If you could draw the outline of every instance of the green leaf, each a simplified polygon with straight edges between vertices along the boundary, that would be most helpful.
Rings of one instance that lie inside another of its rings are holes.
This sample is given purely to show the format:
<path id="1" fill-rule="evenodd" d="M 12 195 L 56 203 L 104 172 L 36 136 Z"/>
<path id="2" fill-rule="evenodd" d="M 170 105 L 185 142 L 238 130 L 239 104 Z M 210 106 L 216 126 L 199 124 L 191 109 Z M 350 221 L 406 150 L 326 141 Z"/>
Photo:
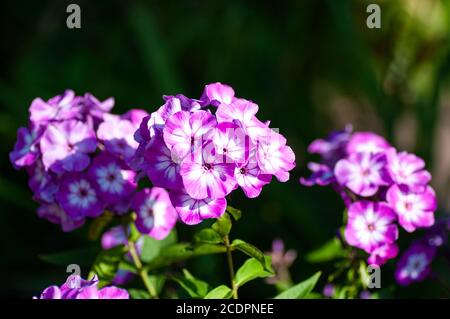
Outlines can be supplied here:
<path id="1" fill-rule="evenodd" d="M 321 275 L 321 272 L 317 272 L 316 274 L 304 281 L 296 285 L 276 296 L 275 299 L 303 299 L 307 297 L 312 291 Z"/>
<path id="2" fill-rule="evenodd" d="M 209 292 L 204 297 L 204 299 L 230 299 L 232 296 L 232 290 L 228 287 L 224 285 L 220 285 Z"/>
<path id="3" fill-rule="evenodd" d="M 54 253 L 48 254 L 39 255 L 39 259 L 54 265 L 61 266 L 66 266 L 70 264 L 77 264 L 81 266 L 91 266 L 96 257 L 99 252 L 99 247 L 89 247 L 85 248 L 76 250 L 72 250 Z"/>
<path id="4" fill-rule="evenodd" d="M 132 299 L 150 299 L 150 296 L 148 292 L 144 290 L 140 289 L 135 289 L 131 288 L 133 289 L 128 289 L 128 291 Z"/>
<path id="5" fill-rule="evenodd" d="M 250 258 L 240 267 L 236 273 L 234 280 L 236 285 L 239 287 L 243 285 L 248 282 L 257 278 L 264 278 L 273 275 L 273 272 L 265 270 L 263 266 L 260 261 L 254 258 Z M 265 256 L 265 264 L 270 266 L 271 262 L 271 256 Z"/>
<path id="6" fill-rule="evenodd" d="M 239 239 L 236 239 L 232 241 L 231 247 L 239 250 L 251 257 L 252 257 L 258 260 L 265 269 L 266 270 L 271 271 L 271 266 L 270 268 L 266 268 L 266 261 L 263 252 L 253 245 Z"/>
<path id="7" fill-rule="evenodd" d="M 157 275 L 148 275 L 148 279 L 150 283 L 155 289 L 157 293 L 157 295 L 160 295 L 164 287 L 166 280 L 166 276 L 161 274 Z"/>
<path id="8" fill-rule="evenodd" d="M 179 243 L 171 245 L 164 248 L 159 255 L 159 256 L 144 266 L 147 271 L 149 271 L 172 264 L 172 263 L 185 260 L 192 257 L 211 254 L 222 253 L 226 253 L 226 248 L 222 245 L 202 244 L 193 246 L 188 243 Z"/>
<path id="9" fill-rule="evenodd" d="M 152 237 L 145 235 L 144 238 L 144 242 L 142 250 L 140 257 L 143 262 L 147 263 L 153 260 L 158 257 L 162 249 L 176 242 L 176 235 L 173 230 L 165 239 L 161 240 L 157 240 Z"/>
<path id="10" fill-rule="evenodd" d="M 227 212 L 233 217 L 235 221 L 239 220 L 241 218 L 242 214 L 241 210 L 234 208 L 230 206 L 227 206 L 226 211 Z"/>
<path id="11" fill-rule="evenodd" d="M 200 232 L 195 233 L 194 238 L 195 242 L 199 243 L 203 243 L 216 244 L 223 243 L 223 240 L 221 236 L 214 230 L 210 228 L 206 228 L 199 231 Z"/>
<path id="12" fill-rule="evenodd" d="M 188 270 L 184 269 L 183 270 L 183 277 L 178 276 L 174 276 L 173 278 L 191 297 L 196 298 L 202 298 L 207 294 L 208 290 L 208 284 L 205 282 L 201 280 L 194 277 Z"/>
<path id="13" fill-rule="evenodd" d="M 123 245 L 120 245 L 108 250 L 103 250 L 97 257 L 92 266 L 90 274 L 92 275 L 95 274 L 99 277 L 99 286 L 103 286 L 108 284 L 112 281 L 116 274 L 118 269 L 119 264 L 122 259 L 126 249 Z"/>
<path id="14" fill-rule="evenodd" d="M 345 257 L 345 252 L 343 248 L 341 243 L 338 238 L 334 238 L 326 243 L 315 251 L 311 252 L 306 256 L 306 260 L 311 263 L 321 263 L 330 261 L 338 258 Z"/>
<path id="15" fill-rule="evenodd" d="M 230 216 L 226 211 L 221 217 L 217 219 L 217 220 L 211 227 L 211 228 L 223 237 L 227 236 L 230 232 L 231 230 L 232 224 Z"/>

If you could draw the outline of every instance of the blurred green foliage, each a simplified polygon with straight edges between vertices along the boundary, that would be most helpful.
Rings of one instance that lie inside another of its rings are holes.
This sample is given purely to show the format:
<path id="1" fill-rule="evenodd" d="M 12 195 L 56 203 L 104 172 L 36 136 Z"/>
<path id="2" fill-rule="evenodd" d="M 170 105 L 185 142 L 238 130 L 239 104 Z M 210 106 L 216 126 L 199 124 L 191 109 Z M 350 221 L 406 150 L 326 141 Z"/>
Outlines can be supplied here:
<path id="1" fill-rule="evenodd" d="M 355 1 L 315 0 L 273 2 L 269 1 L 236 1 L 220 2 L 193 0 L 177 1 L 19 1 L 3 2 L 0 14 L 2 49 L 0 53 L 0 132 L 1 170 L 0 181 L 1 269 L 3 276 L 0 296 L 30 298 L 52 283 L 62 282 L 66 278 L 65 267 L 51 266 L 37 256 L 60 251 L 91 247 L 95 250 L 99 244 L 87 241 L 87 228 L 64 235 L 58 227 L 37 218 L 25 174 L 12 169 L 7 155 L 14 145 L 17 127 L 27 124 L 29 103 L 37 96 L 47 99 L 70 87 L 80 94 L 88 91 L 102 99 L 112 96 L 116 99 L 116 114 L 137 107 L 152 111 L 162 104 L 161 95 L 181 93 L 198 98 L 205 83 L 220 81 L 232 85 L 239 96 L 253 99 L 260 107 L 260 119 L 269 120 L 286 136 L 297 157 L 297 166 L 288 183 L 273 183 L 266 187 L 259 198 L 250 200 L 240 194 L 233 194 L 231 205 L 242 210 L 243 218 L 237 223 L 233 234 L 268 250 L 275 236 L 284 239 L 287 247 L 298 250 L 299 258 L 292 268 L 294 283 L 320 269 L 304 260 L 307 253 L 332 238 L 341 224 L 343 205 L 332 189 L 300 187 L 298 178 L 306 173 L 306 147 L 310 141 L 351 122 L 357 130 L 373 130 L 383 134 L 397 146 L 416 152 L 425 158 L 435 173 L 441 173 L 440 148 L 436 152 L 438 129 L 445 112 L 450 65 L 449 51 L 450 1 L 440 0 Z M 228 281 L 225 259 L 221 256 L 205 256 L 190 261 L 188 267 L 196 275 L 216 286 Z M 430 297 L 443 295 L 442 287 L 432 281 L 398 291 L 401 296 Z M 65 25 L 67 3 L 80 4 L 82 15 L 82 28 L 69 30 Z M 382 10 L 382 29 L 366 28 L 366 5 L 379 2 Z M 241 297 L 274 295 L 275 288 L 253 281 L 242 288 Z M 392 264 L 387 266 L 383 278 L 386 287 L 392 283 Z M 180 236 L 188 238 L 193 231 L 187 226 L 179 225 Z M 74 260 L 73 263 L 88 264 L 91 260 Z M 447 202 L 445 193 L 439 192 L 440 198 Z M 444 190 L 447 182 L 446 176 L 441 185 Z M 86 276 L 89 269 L 85 266 L 82 273 Z"/>

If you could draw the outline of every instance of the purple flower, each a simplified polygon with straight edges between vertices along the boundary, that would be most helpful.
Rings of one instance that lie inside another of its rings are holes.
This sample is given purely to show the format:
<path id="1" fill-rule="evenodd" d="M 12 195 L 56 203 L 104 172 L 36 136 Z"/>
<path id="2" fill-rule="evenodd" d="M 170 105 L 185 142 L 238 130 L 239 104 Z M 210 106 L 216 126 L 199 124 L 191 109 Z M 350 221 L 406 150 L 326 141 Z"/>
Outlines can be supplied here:
<path id="1" fill-rule="evenodd" d="M 195 199 L 190 196 L 184 191 L 170 192 L 170 198 L 179 216 L 183 223 L 190 225 L 194 225 L 200 223 L 205 219 L 212 218 L 218 218 L 225 212 L 227 205 L 226 198 L 221 198 L 213 199 L 209 198 L 199 199 Z"/>
<path id="2" fill-rule="evenodd" d="M 286 139 L 281 134 L 277 133 L 271 129 L 267 128 L 265 131 L 264 136 L 260 136 L 257 146 L 256 157 L 261 172 L 265 174 L 273 174 L 281 182 L 286 182 L 289 178 L 289 171 L 295 167 L 295 155 L 291 148 L 286 145 Z"/>
<path id="3" fill-rule="evenodd" d="M 37 215 L 41 218 L 46 219 L 52 223 L 61 225 L 63 232 L 69 232 L 74 230 L 80 227 L 84 224 L 84 219 L 80 219 L 76 220 L 72 219 L 57 203 L 53 203 L 51 204 L 45 204 L 39 207 L 37 211 Z"/>
<path id="4" fill-rule="evenodd" d="M 397 282 L 401 285 L 406 286 L 412 283 L 422 281 L 428 276 L 431 271 L 431 263 L 435 255 L 435 248 L 429 247 L 425 245 L 418 243 L 414 243 L 408 250 L 404 252 L 399 261 L 395 273 L 395 278 Z"/>
<path id="5" fill-rule="evenodd" d="M 386 165 L 386 156 L 382 153 L 375 154 L 369 153 L 354 153 L 349 155 L 347 159 L 342 159 L 338 161 L 334 169 L 334 173 L 339 184 L 348 188 L 356 194 L 365 197 L 373 196 L 378 190 L 380 186 L 388 185 L 389 181 L 385 167 Z"/>
<path id="6" fill-rule="evenodd" d="M 86 93 L 82 99 L 81 103 L 79 105 L 81 115 L 82 114 L 88 118 L 88 120 L 92 120 L 98 122 L 103 121 L 105 114 L 110 112 L 113 107 L 115 102 L 113 97 L 111 97 L 102 102 L 100 101 L 94 96 L 90 93 Z"/>
<path id="7" fill-rule="evenodd" d="M 170 200 L 169 195 L 163 188 L 153 187 L 152 189 L 146 188 L 136 194 L 132 201 L 132 207 L 137 215 L 136 226 L 139 231 L 144 234 L 147 234 L 152 237 L 159 240 L 163 239 L 170 233 L 176 222 L 177 218 L 177 214 Z"/>
<path id="8" fill-rule="evenodd" d="M 425 162 L 420 158 L 412 154 L 405 152 L 397 153 L 395 149 L 391 148 L 387 153 L 388 165 L 387 164 L 388 171 L 395 184 L 406 185 L 414 191 L 422 192 L 431 179 L 431 175 L 428 171 L 424 170 Z"/>
<path id="9" fill-rule="evenodd" d="M 396 219 L 396 215 L 386 203 L 380 202 L 373 202 L 364 200 L 364 201 L 355 202 L 348 207 L 348 222 L 345 231 L 345 240 L 351 245 L 362 249 L 371 254 L 375 249 L 381 245 L 394 243 L 398 236 L 398 231 L 397 226 L 393 223 Z"/>
<path id="10" fill-rule="evenodd" d="M 106 150 L 123 159 L 127 162 L 131 161 L 139 144 L 134 140 L 134 135 L 139 125 L 119 116 L 113 115 L 108 115 L 105 119 L 99 126 L 97 133 L 98 138 L 103 142 Z"/>
<path id="11" fill-rule="evenodd" d="M 17 132 L 17 140 L 13 150 L 9 154 L 10 160 L 17 169 L 23 167 L 30 166 L 35 162 L 39 155 L 39 149 L 38 144 L 42 134 L 42 130 L 38 130 L 21 127 Z"/>
<path id="12" fill-rule="evenodd" d="M 271 180 L 272 176 L 269 174 L 263 174 L 260 169 L 255 159 L 251 157 L 245 165 L 236 166 L 234 170 L 234 175 L 236 180 L 238 184 L 242 189 L 247 197 L 252 198 L 258 197 L 262 190 L 263 186 L 269 184 Z"/>
<path id="13" fill-rule="evenodd" d="M 399 219 L 399 223 L 407 232 L 412 232 L 421 227 L 431 227 L 434 223 L 434 212 L 437 208 L 437 201 L 435 193 L 431 187 L 427 186 L 424 191 L 420 193 L 412 192 L 408 187 L 404 186 L 393 185 L 389 189 L 386 196 L 388 202 L 393 209 L 397 214 Z"/>
<path id="14" fill-rule="evenodd" d="M 215 150 L 210 148 L 215 146 L 211 143 L 208 143 L 201 149 L 197 151 L 187 158 L 182 162 L 180 171 L 186 191 L 192 198 L 199 199 L 203 199 L 208 198 L 212 199 L 223 198 L 235 189 L 237 183 L 234 174 L 235 165 L 230 161 L 224 162 L 222 157 L 215 154 Z"/>
<path id="15" fill-rule="evenodd" d="M 127 243 L 127 234 L 126 234 L 124 226 L 120 225 L 111 228 L 102 235 L 101 242 L 102 248 L 106 250 L 113 248 L 119 245 L 123 245 Z"/>
<path id="16" fill-rule="evenodd" d="M 164 140 L 167 146 L 172 152 L 176 154 L 177 158 L 183 158 L 188 155 L 191 151 L 199 149 L 205 140 L 207 140 L 212 133 L 214 128 L 217 123 L 215 118 L 209 111 L 200 111 L 193 113 L 182 111 L 174 114 L 168 118 L 163 131 Z"/>
<path id="17" fill-rule="evenodd" d="M 210 104 L 214 106 L 219 106 L 221 103 L 226 104 L 231 104 L 234 98 L 235 93 L 232 87 L 225 84 L 219 82 L 215 82 L 217 83 L 212 83 L 205 86 L 202 96 L 200 100 L 204 101 L 206 104 Z"/>
<path id="18" fill-rule="evenodd" d="M 281 239 L 275 239 L 272 243 L 272 251 L 267 253 L 272 257 L 272 264 L 274 268 L 276 275 L 272 277 L 266 279 L 266 282 L 270 284 L 276 284 L 280 282 L 289 282 L 290 278 L 289 269 L 297 258 L 297 252 L 292 249 L 286 251 L 284 243 Z"/>
<path id="19" fill-rule="evenodd" d="M 31 122 L 35 125 L 45 125 L 52 121 L 59 121 L 72 119 L 76 118 L 79 111 L 75 106 L 79 103 L 80 97 L 75 97 L 75 93 L 71 90 L 66 90 L 63 94 L 54 97 L 50 99 L 46 102 L 39 98 L 34 99 L 29 109 Z"/>
<path id="20" fill-rule="evenodd" d="M 54 197 L 59 187 L 56 181 L 56 177 L 51 174 L 51 173 L 46 171 L 41 161 L 37 160 L 32 166 L 27 167 L 29 178 L 28 184 L 31 190 L 34 192 L 33 199 L 40 202 L 50 203 L 54 201 Z"/>
<path id="21" fill-rule="evenodd" d="M 85 217 L 90 217 L 94 218 L 102 214 L 104 206 L 99 197 L 99 191 L 95 184 L 90 181 L 87 175 L 80 173 L 68 173 L 63 176 L 60 187 L 56 195 L 56 199 L 61 206 L 70 217 L 75 220 L 79 220 Z"/>
<path id="22" fill-rule="evenodd" d="M 333 171 L 327 165 L 310 162 L 307 167 L 313 172 L 308 178 L 300 177 L 300 183 L 305 186 L 311 186 L 316 185 L 325 186 L 335 181 L 335 177 Z"/>
<path id="23" fill-rule="evenodd" d="M 180 164 L 173 158 L 176 154 L 172 154 L 165 144 L 161 137 L 155 136 L 151 141 L 145 152 L 144 156 L 146 164 L 145 168 L 148 177 L 154 186 L 166 188 L 172 190 L 179 190 L 183 188 L 183 182 L 180 173 Z"/>
<path id="24" fill-rule="evenodd" d="M 399 250 L 398 246 L 394 243 L 395 244 L 386 244 L 379 246 L 372 251 L 368 259 L 368 263 L 380 266 L 384 264 L 390 259 L 391 259 L 395 258 L 398 254 Z"/>
<path id="25" fill-rule="evenodd" d="M 378 135 L 371 132 L 356 132 L 352 134 L 352 135 L 347 145 L 347 154 L 350 155 L 354 153 L 370 153 L 374 154 L 388 150 L 391 147 L 387 141 L 382 137 Z"/>
<path id="26" fill-rule="evenodd" d="M 47 288 L 41 293 L 39 299 L 129 299 L 129 295 L 127 291 L 113 286 L 105 287 L 101 289 L 98 289 L 98 280 L 96 276 L 91 280 L 85 280 L 76 275 L 72 275 L 67 278 L 66 283 L 59 287 L 54 285 Z M 38 299 L 36 296 L 34 299 Z"/>
<path id="27" fill-rule="evenodd" d="M 319 154 L 322 158 L 323 163 L 329 166 L 334 166 L 336 162 L 342 158 L 346 156 L 346 146 L 351 136 L 352 126 L 346 126 L 345 130 L 332 132 L 324 139 L 317 139 L 312 142 L 308 147 L 308 152 L 312 154 Z"/>
<path id="28" fill-rule="evenodd" d="M 336 290 L 334 285 L 330 283 L 329 283 L 324 286 L 322 294 L 326 297 L 331 298 L 334 296 Z"/>
<path id="29" fill-rule="evenodd" d="M 89 170 L 89 175 L 92 181 L 96 183 L 100 197 L 108 204 L 115 204 L 128 196 L 134 192 L 137 186 L 135 179 L 136 173 L 129 168 L 124 162 L 110 153 L 106 152 L 101 152 L 94 160 L 92 165 Z"/>
<path id="30" fill-rule="evenodd" d="M 57 173 L 61 173 L 65 171 L 82 171 L 90 164 L 90 159 L 87 154 L 96 151 L 97 143 L 94 131 L 85 124 L 79 121 L 73 120 L 57 123 L 52 123 L 47 126 L 40 143 L 43 163 L 46 169 L 50 169 Z"/>

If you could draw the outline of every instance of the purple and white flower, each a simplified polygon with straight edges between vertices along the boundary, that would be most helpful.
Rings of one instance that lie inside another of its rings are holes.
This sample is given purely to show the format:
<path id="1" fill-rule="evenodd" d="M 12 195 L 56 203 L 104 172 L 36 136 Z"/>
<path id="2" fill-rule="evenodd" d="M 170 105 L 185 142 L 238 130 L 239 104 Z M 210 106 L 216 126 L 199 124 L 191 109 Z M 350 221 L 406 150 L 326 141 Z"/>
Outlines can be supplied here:
<path id="1" fill-rule="evenodd" d="M 223 103 L 224 104 L 231 104 L 234 98 L 235 93 L 232 87 L 228 85 L 219 82 L 215 82 L 217 83 L 212 83 L 205 86 L 203 93 L 200 99 L 202 101 L 206 104 L 209 104 L 214 106 L 218 106 Z"/>
<path id="2" fill-rule="evenodd" d="M 85 217 L 90 217 L 95 218 L 102 214 L 105 206 L 99 196 L 99 191 L 95 184 L 91 182 L 87 175 L 82 173 L 66 173 L 62 179 L 60 187 L 56 195 L 56 199 L 61 206 L 70 217 L 75 220 L 79 220 Z"/>
<path id="3" fill-rule="evenodd" d="M 413 192 L 406 186 L 393 185 L 389 189 L 386 196 L 388 202 L 393 209 L 398 214 L 399 223 L 406 231 L 411 232 L 415 231 L 416 228 L 429 227 L 433 225 L 435 220 L 434 217 L 434 213 L 437 208 L 437 199 L 434 190 L 428 185 L 423 192 L 419 193 Z"/>
<path id="4" fill-rule="evenodd" d="M 194 199 L 188 194 L 184 191 L 176 191 L 170 193 L 170 198 L 179 216 L 183 223 L 190 225 L 194 225 L 200 223 L 205 219 L 212 218 L 218 218 L 225 212 L 227 205 L 226 199 L 222 198 L 210 199 L 212 198 Z"/>
<path id="5" fill-rule="evenodd" d="M 355 153 L 370 153 L 374 154 L 386 151 L 391 147 L 387 141 L 382 137 L 374 133 L 370 132 L 354 132 L 351 136 L 350 140 L 348 141 L 347 148 L 347 154 L 349 155 Z"/>
<path id="6" fill-rule="evenodd" d="M 152 189 L 146 188 L 136 194 L 132 201 L 132 207 L 137 214 L 136 225 L 137 228 L 141 233 L 146 234 L 158 240 L 164 239 L 170 232 L 174 226 L 177 220 L 177 213 L 170 200 L 168 192 L 162 188 L 154 187 Z"/>
<path id="7" fill-rule="evenodd" d="M 433 261 L 435 254 L 435 248 L 429 247 L 425 245 L 418 243 L 414 243 L 408 250 L 404 252 L 399 261 L 395 273 L 395 278 L 397 282 L 401 285 L 406 286 L 412 283 L 422 281 L 430 274 L 431 270 L 431 262 Z"/>
<path id="8" fill-rule="evenodd" d="M 134 192 L 137 186 L 135 179 L 136 173 L 127 166 L 124 161 L 107 152 L 102 152 L 94 159 L 93 163 L 89 169 L 89 175 L 92 181 L 96 183 L 100 197 L 108 204 L 116 204 Z"/>
<path id="9" fill-rule="evenodd" d="M 380 246 L 386 244 L 393 244 L 398 237 L 398 230 L 395 224 L 396 216 L 392 209 L 384 202 L 358 201 L 350 205 L 348 209 L 348 221 L 345 230 L 345 240 L 351 245 L 362 249 L 369 253 L 371 253 Z"/>
<path id="10" fill-rule="evenodd" d="M 367 152 L 363 153 L 353 153 L 347 157 L 349 158 L 338 160 L 334 169 L 334 174 L 339 184 L 346 187 L 356 194 L 365 197 L 373 196 L 378 190 L 380 186 L 384 186 L 389 184 L 389 178 L 385 169 L 386 163 L 386 156 L 382 153 L 374 154 Z"/>
<path id="11" fill-rule="evenodd" d="M 398 246 L 394 243 L 395 244 L 384 244 L 380 246 L 379 246 L 372 251 L 368 259 L 368 263 L 380 266 L 384 264 L 390 259 L 396 258 L 398 254 L 399 250 Z"/>
<path id="12" fill-rule="evenodd" d="M 87 168 L 90 163 L 90 158 L 88 154 L 95 151 L 97 147 L 97 143 L 94 131 L 87 125 L 82 122 L 73 120 L 62 122 L 57 122 L 49 124 L 44 132 L 40 142 L 40 146 L 44 167 L 57 173 L 81 171 Z"/>
<path id="13" fill-rule="evenodd" d="M 37 130 L 32 128 L 32 129 L 22 127 L 17 130 L 17 140 L 15 145 L 13 151 L 9 153 L 10 160 L 17 169 L 29 166 L 33 164 L 40 155 L 38 144 L 42 134 L 42 129 Z"/>

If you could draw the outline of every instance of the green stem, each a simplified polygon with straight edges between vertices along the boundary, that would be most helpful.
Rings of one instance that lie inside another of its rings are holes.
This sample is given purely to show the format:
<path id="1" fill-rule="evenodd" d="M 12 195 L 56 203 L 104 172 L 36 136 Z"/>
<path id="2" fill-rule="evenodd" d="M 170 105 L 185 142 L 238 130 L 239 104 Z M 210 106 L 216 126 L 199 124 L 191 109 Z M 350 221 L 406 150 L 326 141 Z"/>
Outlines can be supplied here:
<path id="1" fill-rule="evenodd" d="M 128 243 L 129 251 L 132 257 L 134 263 L 137 269 L 138 273 L 142 280 L 151 298 L 156 299 L 158 298 L 157 293 L 155 288 L 151 283 L 148 278 L 148 274 L 145 268 L 144 268 L 137 252 L 136 246 L 135 246 L 134 242 L 130 241 L 128 241 Z"/>
<path id="2" fill-rule="evenodd" d="M 224 236 L 224 240 L 226 248 L 227 257 L 229 272 L 231 284 L 233 295 L 233 299 L 238 299 L 238 291 L 237 293 L 238 288 L 234 280 L 234 269 L 232 257 L 230 242 L 228 235 Z"/>

